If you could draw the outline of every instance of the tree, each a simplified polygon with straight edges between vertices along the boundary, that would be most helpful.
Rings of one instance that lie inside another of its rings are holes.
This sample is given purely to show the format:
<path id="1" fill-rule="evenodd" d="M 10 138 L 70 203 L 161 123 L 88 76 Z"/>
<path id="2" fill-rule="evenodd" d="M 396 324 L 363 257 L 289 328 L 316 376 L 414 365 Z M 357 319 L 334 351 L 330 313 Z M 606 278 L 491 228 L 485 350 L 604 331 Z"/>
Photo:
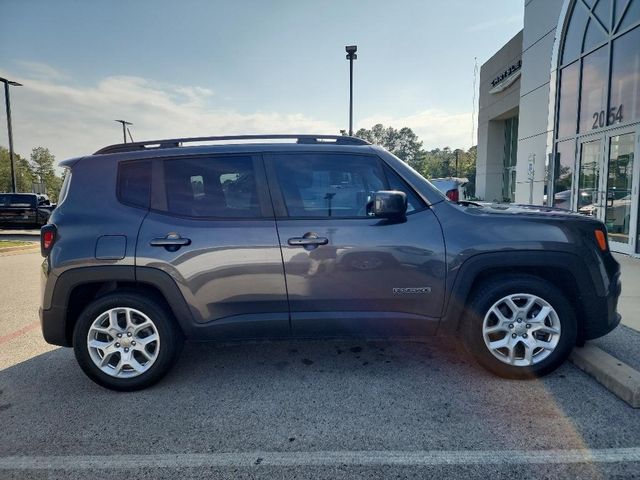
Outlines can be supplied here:
<path id="1" fill-rule="evenodd" d="M 19 155 L 14 153 L 16 180 L 16 190 L 19 192 L 31 192 L 33 180 L 34 179 L 31 167 L 28 161 Z M 8 148 L 0 146 L 0 192 L 10 192 L 12 187 L 10 157 Z"/>
<path id="2" fill-rule="evenodd" d="M 385 127 L 381 124 L 377 124 L 370 129 L 359 129 L 354 135 L 368 141 L 373 144 L 382 146 L 407 163 L 415 168 L 419 166 L 421 158 L 422 147 L 422 143 L 414 132 L 409 127 L 404 127 L 399 130 L 392 127 Z"/>
<path id="3" fill-rule="evenodd" d="M 44 184 L 47 193 L 53 202 L 57 201 L 58 194 L 62 184 L 62 179 L 55 174 L 55 157 L 46 147 L 37 147 L 32 150 L 30 160 L 31 168 L 36 181 Z"/>
<path id="4" fill-rule="evenodd" d="M 434 178 L 457 177 L 468 179 L 467 192 L 472 197 L 475 192 L 477 146 L 472 146 L 466 151 L 458 148 L 453 150 L 448 146 L 441 149 L 436 148 L 429 151 L 423 150 L 422 143 L 410 128 L 404 127 L 398 130 L 390 126 L 385 128 L 383 124 L 378 124 L 369 129 L 359 129 L 354 135 L 368 141 L 373 144 L 382 146 L 410 165 L 426 178 Z M 346 135 L 346 130 L 341 130 L 341 135 Z"/>

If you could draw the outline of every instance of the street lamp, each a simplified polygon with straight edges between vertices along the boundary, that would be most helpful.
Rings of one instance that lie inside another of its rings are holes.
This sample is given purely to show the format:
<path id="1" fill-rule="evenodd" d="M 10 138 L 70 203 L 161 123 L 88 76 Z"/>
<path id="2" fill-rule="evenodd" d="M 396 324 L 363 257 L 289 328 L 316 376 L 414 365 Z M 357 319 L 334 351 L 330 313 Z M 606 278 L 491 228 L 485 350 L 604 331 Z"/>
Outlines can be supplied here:
<path id="1" fill-rule="evenodd" d="M 122 124 L 123 133 L 124 143 L 127 143 L 127 137 L 126 135 L 128 130 L 127 125 L 133 125 L 132 123 L 124 120 L 114 120 L 117 122 Z M 131 136 L 130 131 L 129 133 L 130 138 Z M 133 144 L 133 139 L 131 138 L 131 140 Z"/>
<path id="2" fill-rule="evenodd" d="M 12 191 L 14 193 L 16 193 L 16 178 L 14 160 L 14 156 L 12 132 L 11 116 L 10 101 L 9 86 L 23 86 L 20 83 L 13 81 L 0 77 L 0 82 L 4 83 L 7 124 L 9 144 L 10 158 L 11 169 Z"/>
<path id="3" fill-rule="evenodd" d="M 345 46 L 346 53 L 347 51 L 346 59 L 349 60 L 350 66 L 350 85 L 349 108 L 349 136 L 353 136 L 353 62 L 357 57 L 356 53 L 357 49 L 357 45 Z"/>

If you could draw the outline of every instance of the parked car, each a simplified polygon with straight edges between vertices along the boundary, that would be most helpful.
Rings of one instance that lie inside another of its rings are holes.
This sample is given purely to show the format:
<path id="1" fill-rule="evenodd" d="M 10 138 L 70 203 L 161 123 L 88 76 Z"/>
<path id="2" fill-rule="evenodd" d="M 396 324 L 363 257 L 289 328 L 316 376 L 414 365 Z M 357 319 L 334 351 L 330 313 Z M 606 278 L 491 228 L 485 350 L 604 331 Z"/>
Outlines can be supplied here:
<path id="1" fill-rule="evenodd" d="M 629 230 L 631 207 L 631 193 L 616 199 L 612 196 L 607 200 L 606 211 L 605 215 L 606 223 L 609 233 L 614 234 L 628 234 Z M 592 203 L 580 208 L 578 211 L 581 214 L 591 216 L 597 216 L 603 207 Z"/>
<path id="2" fill-rule="evenodd" d="M 29 193 L 0 193 L 0 226 L 4 227 L 11 226 L 40 227 L 46 224 L 53 208 L 47 196 L 45 195 Z"/>
<path id="3" fill-rule="evenodd" d="M 543 207 L 493 206 L 452 202 L 412 168 L 382 148 L 352 137 L 274 135 L 163 140 L 108 146 L 89 156 L 61 162 L 67 170 L 59 204 L 41 233 L 43 287 L 40 314 L 44 338 L 51 344 L 72 347 L 82 369 L 96 383 L 117 390 L 141 389 L 159 380 L 175 363 L 184 338 L 193 341 L 266 338 L 355 337 L 450 335 L 460 338 L 480 364 L 496 374 L 511 378 L 529 378 L 547 374 L 563 362 L 576 344 L 607 334 L 621 321 L 615 307 L 621 290 L 619 265 L 609 251 L 605 226 L 595 219 L 562 210 Z"/>
<path id="4" fill-rule="evenodd" d="M 456 202 L 468 199 L 466 188 L 469 182 L 466 178 L 449 177 L 447 178 L 437 178 L 429 179 L 433 186 L 434 186 L 451 200 Z"/>

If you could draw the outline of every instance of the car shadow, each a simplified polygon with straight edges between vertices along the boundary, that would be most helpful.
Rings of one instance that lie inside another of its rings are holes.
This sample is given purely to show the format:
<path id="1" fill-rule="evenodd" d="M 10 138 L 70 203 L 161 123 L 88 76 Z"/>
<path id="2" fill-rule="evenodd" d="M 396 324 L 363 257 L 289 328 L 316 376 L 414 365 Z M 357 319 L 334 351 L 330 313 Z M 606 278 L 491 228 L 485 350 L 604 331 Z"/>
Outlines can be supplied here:
<path id="1" fill-rule="evenodd" d="M 186 344 L 179 362 L 159 384 L 145 390 L 128 393 L 112 392 L 91 382 L 80 370 L 70 349 L 59 348 L 0 371 L 0 455 L 100 452 L 108 444 L 110 454 L 130 453 L 133 444 L 136 453 L 154 452 L 274 450 L 296 448 L 333 450 L 337 444 L 350 449 L 434 449 L 451 447 L 453 438 L 457 448 L 476 448 L 481 445 L 505 448 L 583 448 L 585 435 L 603 435 L 588 419 L 596 415 L 613 426 L 627 408 L 604 394 L 609 404 L 598 404 L 602 388 L 568 363 L 544 380 L 512 381 L 497 378 L 474 364 L 454 339 L 432 338 L 420 341 L 328 340 L 220 344 Z M 640 429 L 640 418 L 627 422 L 628 428 Z M 513 412 L 527 411 L 522 418 Z M 592 399 L 585 408 L 583 399 Z"/>

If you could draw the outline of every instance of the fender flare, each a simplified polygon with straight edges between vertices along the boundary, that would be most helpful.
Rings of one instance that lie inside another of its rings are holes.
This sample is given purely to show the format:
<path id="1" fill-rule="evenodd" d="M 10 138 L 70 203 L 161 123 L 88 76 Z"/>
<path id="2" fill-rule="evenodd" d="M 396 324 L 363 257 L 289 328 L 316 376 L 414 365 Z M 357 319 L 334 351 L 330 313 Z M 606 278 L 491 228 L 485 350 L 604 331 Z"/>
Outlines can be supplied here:
<path id="1" fill-rule="evenodd" d="M 452 334 L 458 329 L 468 301 L 474 283 L 479 276 L 488 270 L 516 270 L 520 268 L 552 268 L 556 270 L 563 270 L 571 276 L 577 287 L 576 297 L 593 296 L 603 296 L 607 291 L 600 278 L 598 283 L 582 259 L 575 254 L 555 251 L 504 251 L 478 254 L 471 257 L 464 262 L 449 275 L 454 278 L 448 289 L 448 293 L 441 324 L 441 333 Z"/>

